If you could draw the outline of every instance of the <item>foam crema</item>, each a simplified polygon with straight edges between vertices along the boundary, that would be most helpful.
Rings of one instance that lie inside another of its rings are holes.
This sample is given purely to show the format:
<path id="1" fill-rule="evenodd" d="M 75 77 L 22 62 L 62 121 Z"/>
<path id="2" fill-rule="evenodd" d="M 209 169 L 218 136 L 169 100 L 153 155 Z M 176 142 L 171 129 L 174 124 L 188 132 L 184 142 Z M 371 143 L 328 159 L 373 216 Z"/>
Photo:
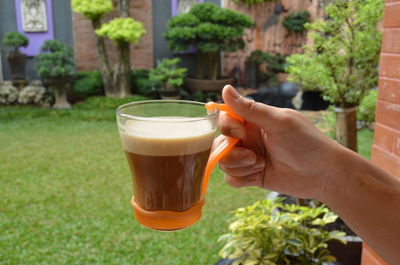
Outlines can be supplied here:
<path id="1" fill-rule="evenodd" d="M 120 127 L 120 132 L 123 148 L 128 152 L 136 154 L 154 156 L 171 156 L 193 154 L 207 150 L 211 148 L 215 135 L 216 130 L 210 120 L 204 119 L 181 117 L 162 117 L 158 118 L 151 118 L 144 120 L 127 120 L 125 124 Z"/>

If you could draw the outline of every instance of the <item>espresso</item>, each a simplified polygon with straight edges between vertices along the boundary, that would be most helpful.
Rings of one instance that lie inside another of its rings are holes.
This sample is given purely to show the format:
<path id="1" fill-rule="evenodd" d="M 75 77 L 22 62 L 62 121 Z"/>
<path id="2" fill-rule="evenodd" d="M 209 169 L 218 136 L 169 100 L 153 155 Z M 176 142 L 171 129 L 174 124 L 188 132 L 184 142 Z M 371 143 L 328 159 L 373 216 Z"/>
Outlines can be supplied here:
<path id="1" fill-rule="evenodd" d="M 135 201 L 144 209 L 150 211 L 166 210 L 171 211 L 185 211 L 201 200 L 201 190 L 205 168 L 208 160 L 215 133 L 210 122 L 206 120 L 202 121 L 191 122 L 191 118 L 184 118 L 170 117 L 158 120 L 146 121 L 130 121 L 125 126 L 125 131 L 120 132 L 123 146 L 131 169 Z"/>

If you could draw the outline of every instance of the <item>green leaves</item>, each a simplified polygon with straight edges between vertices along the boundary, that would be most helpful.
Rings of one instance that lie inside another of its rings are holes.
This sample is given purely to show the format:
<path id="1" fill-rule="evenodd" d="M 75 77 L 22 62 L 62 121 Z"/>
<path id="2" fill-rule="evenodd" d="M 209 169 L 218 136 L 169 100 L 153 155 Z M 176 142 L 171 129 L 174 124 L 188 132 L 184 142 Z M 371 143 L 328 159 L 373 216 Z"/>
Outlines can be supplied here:
<path id="1" fill-rule="evenodd" d="M 336 260 L 330 254 L 327 249 L 327 242 L 331 240 L 336 240 L 343 241 L 344 233 L 337 231 L 328 232 L 322 229 L 326 224 L 334 222 L 337 217 L 324 206 L 314 208 L 284 204 L 279 201 L 265 200 L 257 202 L 252 205 L 235 211 L 235 216 L 229 227 L 229 233 L 220 237 L 220 241 L 226 243 L 219 253 L 222 258 L 229 258 L 236 259 L 234 264 L 242 265 L 245 264 L 298 264 L 302 265 L 315 264 L 322 264 L 325 262 Z"/>
<path id="2" fill-rule="evenodd" d="M 296 33 L 305 31 L 306 29 L 304 25 L 309 22 L 310 18 L 310 14 L 307 10 L 303 11 L 294 12 L 285 17 L 282 24 L 289 32 L 296 32 Z"/>
<path id="3" fill-rule="evenodd" d="M 156 86 L 160 86 L 162 90 L 166 91 L 175 90 L 182 86 L 184 82 L 184 78 L 187 71 L 187 68 L 178 68 L 177 65 L 180 61 L 179 57 L 172 59 L 164 59 L 158 63 L 156 68 L 155 68 L 150 71 L 149 78 Z"/>
<path id="4" fill-rule="evenodd" d="M 115 41 L 117 45 L 125 43 L 137 43 L 140 39 L 146 32 L 143 26 L 143 24 L 137 21 L 132 18 L 116 18 L 107 23 L 102 24 L 101 28 L 95 31 L 98 35 L 107 37 L 110 39 Z"/>
<path id="5" fill-rule="evenodd" d="M 313 44 L 305 46 L 305 52 L 301 55 L 293 55 L 286 59 L 289 64 L 288 70 L 290 80 L 301 84 L 305 90 L 322 90 L 325 99 L 337 106 L 344 107 L 359 105 L 360 101 L 366 92 L 377 85 L 377 70 L 381 41 L 381 34 L 377 26 L 383 15 L 383 0 L 335 0 L 325 9 L 329 19 L 325 21 L 317 21 L 306 25 L 306 29 L 310 29 L 309 37 L 313 40 Z"/>
<path id="6" fill-rule="evenodd" d="M 218 52 L 222 50 L 231 51 L 235 51 L 244 47 L 244 43 L 242 37 L 245 28 L 250 28 L 253 24 L 250 18 L 240 13 L 227 9 L 221 8 L 214 4 L 210 3 L 202 3 L 194 6 L 188 13 L 179 15 L 174 17 L 168 22 L 167 29 L 165 36 L 168 42 L 169 48 L 174 51 L 186 51 L 190 46 L 194 46 L 199 52 Z"/>
<path id="7" fill-rule="evenodd" d="M 7 33 L 6 33 L 3 39 L 3 43 L 5 46 L 9 46 L 15 48 L 13 49 L 17 51 L 20 47 L 26 47 L 29 43 L 29 39 L 25 36 L 22 34 L 18 32 L 9 32 Z"/>
<path id="8" fill-rule="evenodd" d="M 56 40 L 48 40 L 43 43 L 40 49 L 41 53 L 34 58 L 36 63 L 35 68 L 38 74 L 42 77 L 68 77 L 73 75 L 74 71 L 74 63 L 73 58 L 74 54 L 72 48 Z"/>
<path id="9" fill-rule="evenodd" d="M 83 15 L 90 20 L 97 20 L 101 19 L 104 15 L 108 13 L 113 9 L 112 2 L 111 0 L 72 0 L 71 3 L 72 10 L 77 13 L 79 13 Z"/>

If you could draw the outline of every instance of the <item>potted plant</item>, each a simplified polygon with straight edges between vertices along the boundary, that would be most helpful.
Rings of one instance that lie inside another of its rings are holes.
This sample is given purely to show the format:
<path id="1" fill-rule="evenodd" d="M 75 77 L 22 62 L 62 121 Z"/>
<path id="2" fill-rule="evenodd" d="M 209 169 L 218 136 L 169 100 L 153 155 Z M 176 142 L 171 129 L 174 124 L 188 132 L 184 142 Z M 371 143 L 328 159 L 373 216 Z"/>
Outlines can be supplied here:
<path id="1" fill-rule="evenodd" d="M 178 68 L 177 64 L 181 61 L 179 58 L 174 58 L 172 59 L 164 59 L 157 64 L 156 68 L 152 69 L 149 74 L 149 78 L 158 89 L 160 94 L 162 98 L 167 99 L 180 99 L 180 90 L 184 82 L 185 73 L 187 72 L 187 68 Z"/>
<path id="2" fill-rule="evenodd" d="M 171 50 L 177 52 L 182 52 L 186 51 L 191 47 L 195 48 L 196 52 L 196 74 L 195 78 L 187 78 L 188 87 L 192 90 L 215 91 L 220 91 L 224 85 L 233 81 L 232 79 L 223 77 L 221 73 L 221 51 L 232 52 L 244 48 L 245 43 L 242 37 L 245 29 L 251 27 L 253 24 L 249 17 L 234 11 L 220 7 L 212 3 L 201 3 L 192 7 L 189 12 L 174 17 L 168 22 L 165 37 Z"/>
<path id="3" fill-rule="evenodd" d="M 337 259 L 333 257 L 328 249 L 328 243 L 335 240 L 345 243 L 343 240 L 345 233 L 337 231 L 327 231 L 323 229 L 326 225 L 335 221 L 338 217 L 330 211 L 324 206 L 314 208 L 303 206 L 287 204 L 282 203 L 281 199 L 269 200 L 259 201 L 250 206 L 237 209 L 233 219 L 229 226 L 229 231 L 226 235 L 221 236 L 219 240 L 225 243 L 219 254 L 223 259 L 230 259 L 232 265 L 257 264 L 297 264 L 295 265 L 323 264 L 326 262 L 333 262 Z"/>
<path id="4" fill-rule="evenodd" d="M 26 47 L 29 43 L 29 39 L 21 33 L 15 32 L 9 32 L 4 36 L 3 43 L 4 45 L 12 48 L 12 50 L 8 53 L 7 57 L 10 68 L 12 75 L 13 80 L 25 80 L 26 56 L 26 55 L 20 52 L 19 49 L 21 47 Z"/>
<path id="5" fill-rule="evenodd" d="M 334 0 L 325 10 L 328 16 L 327 20 L 314 22 L 310 24 L 306 24 L 306 28 L 311 29 L 310 37 L 312 44 L 306 45 L 304 54 L 290 56 L 287 60 L 289 64 L 288 70 L 291 80 L 304 86 L 317 88 L 322 91 L 324 98 L 333 104 L 337 113 L 336 130 L 336 138 L 338 142 L 352 150 L 357 151 L 356 110 L 366 92 L 377 86 L 378 72 L 377 67 L 379 60 L 381 41 L 381 32 L 377 24 L 383 19 L 384 0 Z"/>
<path id="6" fill-rule="evenodd" d="M 73 50 L 68 46 L 56 40 L 46 40 L 40 48 L 41 53 L 35 57 L 36 65 L 35 67 L 37 72 L 50 87 L 54 93 L 55 97 L 55 103 L 52 108 L 61 109 L 66 109 L 71 107 L 67 99 L 67 90 L 73 80 L 74 71 Z"/>

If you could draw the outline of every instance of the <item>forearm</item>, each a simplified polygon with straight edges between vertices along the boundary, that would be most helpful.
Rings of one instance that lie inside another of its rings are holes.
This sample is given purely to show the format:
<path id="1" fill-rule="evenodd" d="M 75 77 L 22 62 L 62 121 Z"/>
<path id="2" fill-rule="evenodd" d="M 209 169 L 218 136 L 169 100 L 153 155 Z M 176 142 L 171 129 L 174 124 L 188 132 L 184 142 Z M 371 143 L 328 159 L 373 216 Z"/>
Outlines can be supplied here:
<path id="1" fill-rule="evenodd" d="M 389 175 L 379 168 L 360 156 L 344 148 L 339 148 L 339 162 L 330 176 L 326 184 L 325 192 L 321 200 L 325 203 L 347 223 L 360 237 L 380 254 L 385 259 L 391 264 L 400 264 L 400 180 Z"/>

